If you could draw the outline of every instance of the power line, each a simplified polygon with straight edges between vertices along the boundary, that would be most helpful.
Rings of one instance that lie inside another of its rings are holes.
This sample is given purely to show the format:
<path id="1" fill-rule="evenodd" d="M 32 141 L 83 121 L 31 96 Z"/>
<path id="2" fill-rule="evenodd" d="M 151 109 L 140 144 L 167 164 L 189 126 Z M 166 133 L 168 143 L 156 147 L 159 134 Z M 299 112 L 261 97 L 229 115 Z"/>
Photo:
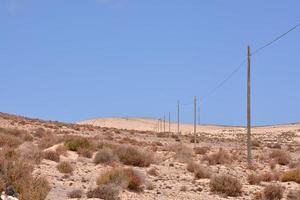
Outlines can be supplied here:
<path id="1" fill-rule="evenodd" d="M 214 93 L 219 89 L 228 81 L 242 68 L 243 64 L 245 64 L 247 60 L 246 57 L 238 66 L 237 68 L 236 68 L 222 81 L 214 88 L 207 93 L 207 94 L 202 97 L 202 100 L 206 98 Z M 285 36 L 291 32 L 296 29 L 300 26 L 300 23 L 291 28 L 287 31 L 277 37 L 259 48 L 252 52 L 251 56 L 253 56 L 261 51 L 271 45 Z"/>
<path id="2" fill-rule="evenodd" d="M 271 45 L 285 36 L 300 26 L 300 23 L 294 26 L 284 33 L 274 39 L 261 47 L 254 51 L 251 55 L 252 56 L 256 54 L 265 48 Z"/>

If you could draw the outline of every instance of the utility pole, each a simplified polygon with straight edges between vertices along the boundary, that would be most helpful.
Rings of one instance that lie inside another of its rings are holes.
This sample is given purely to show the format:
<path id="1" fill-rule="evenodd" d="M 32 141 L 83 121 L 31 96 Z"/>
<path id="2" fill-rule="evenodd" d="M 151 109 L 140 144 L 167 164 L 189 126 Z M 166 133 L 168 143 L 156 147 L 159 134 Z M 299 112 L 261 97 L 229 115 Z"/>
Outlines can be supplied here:
<path id="1" fill-rule="evenodd" d="M 197 99 L 195 95 L 194 100 L 194 147 L 196 147 L 196 139 L 197 141 L 196 132 L 196 118 L 197 114 L 196 116 L 197 103 Z"/>
<path id="2" fill-rule="evenodd" d="M 181 102 L 177 101 L 177 132 L 179 137 L 180 131 L 180 126 L 179 128 L 180 118 L 180 103 Z"/>
<path id="3" fill-rule="evenodd" d="M 169 132 L 168 130 L 169 134 L 168 136 L 170 137 L 171 129 L 171 115 L 169 111 Z"/>
<path id="4" fill-rule="evenodd" d="M 158 118 L 157 123 L 157 132 L 160 132 L 160 128 L 159 125 L 160 127 L 160 122 Z"/>
<path id="5" fill-rule="evenodd" d="M 248 165 L 251 165 L 252 163 L 251 145 L 251 59 L 250 46 L 248 46 L 248 58 L 247 75 L 247 157 Z"/>
<path id="6" fill-rule="evenodd" d="M 200 125 L 200 100 L 199 98 L 198 111 L 198 125 Z"/>
<path id="7" fill-rule="evenodd" d="M 166 132 L 165 129 L 165 121 L 166 123 L 165 114 L 164 116 L 163 126 L 164 134 Z"/>

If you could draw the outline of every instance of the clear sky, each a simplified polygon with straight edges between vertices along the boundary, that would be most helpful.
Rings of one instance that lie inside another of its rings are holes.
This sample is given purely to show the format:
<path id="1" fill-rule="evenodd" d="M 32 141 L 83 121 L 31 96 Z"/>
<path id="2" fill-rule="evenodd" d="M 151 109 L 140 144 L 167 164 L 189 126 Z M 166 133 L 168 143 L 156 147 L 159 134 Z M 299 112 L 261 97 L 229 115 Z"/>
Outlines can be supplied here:
<path id="1" fill-rule="evenodd" d="M 230 0 L 110 0 L 53 0 L 49 1 L 33 0 L 0 0 L 0 111 L 39 118 L 72 122 L 98 117 L 123 116 L 161 117 L 171 111 L 173 121 L 176 116 L 176 103 L 178 99 L 184 103 L 192 102 L 194 95 L 201 97 L 215 87 L 239 65 L 246 55 L 246 48 L 249 43 L 253 51 L 300 22 L 300 0 L 279 1 L 269 0 L 236 1 Z M 300 27 L 285 37 L 252 58 L 253 92 L 253 121 L 255 125 L 284 123 L 300 121 L 300 77 L 300 66 L 299 62 L 300 50 Z M 210 124 L 244 125 L 246 121 L 246 64 L 224 86 L 202 102 L 201 119 L 203 123 Z M 185 122 L 191 122 L 193 118 L 192 105 L 181 108 L 182 117 Z"/>

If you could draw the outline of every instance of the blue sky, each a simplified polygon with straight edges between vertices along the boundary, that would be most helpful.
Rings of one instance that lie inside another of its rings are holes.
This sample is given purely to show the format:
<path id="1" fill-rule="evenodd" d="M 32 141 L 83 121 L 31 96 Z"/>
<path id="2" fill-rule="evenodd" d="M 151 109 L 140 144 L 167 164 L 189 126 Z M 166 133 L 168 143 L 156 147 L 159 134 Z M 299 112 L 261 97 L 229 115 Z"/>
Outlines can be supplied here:
<path id="1" fill-rule="evenodd" d="M 184 103 L 192 102 L 194 95 L 201 97 L 219 84 L 246 56 L 246 48 L 249 43 L 253 51 L 300 22 L 299 0 L 281 1 L 231 1 L 212 0 L 208 1 L 190 0 L 85 0 L 53 0 L 49 1 L 31 0 L 0 0 L 0 92 L 0 111 L 18 114 L 38 118 L 74 122 L 95 117 L 126 116 L 161 117 L 170 111 L 174 120 L 176 115 L 176 103 L 177 99 Z M 255 125 L 284 123 L 300 121 L 299 65 L 300 45 L 299 40 L 300 32 L 299 28 L 252 58 L 253 91 L 252 95 L 253 119 Z M 210 124 L 244 125 L 246 121 L 246 65 L 221 88 L 202 102 L 201 119 L 203 123 Z M 181 108 L 183 121 L 192 122 L 192 105 Z"/>

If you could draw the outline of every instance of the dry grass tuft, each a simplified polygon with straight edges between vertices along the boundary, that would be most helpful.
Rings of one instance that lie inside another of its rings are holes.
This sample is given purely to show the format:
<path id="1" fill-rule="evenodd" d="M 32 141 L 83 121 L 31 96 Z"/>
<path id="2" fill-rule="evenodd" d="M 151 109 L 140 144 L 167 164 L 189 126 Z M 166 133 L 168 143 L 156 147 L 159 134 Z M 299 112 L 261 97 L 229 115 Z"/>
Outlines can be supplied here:
<path id="1" fill-rule="evenodd" d="M 201 166 L 199 164 L 192 161 L 190 161 L 187 163 L 187 167 L 186 167 L 189 172 L 194 173 L 197 168 Z"/>
<path id="2" fill-rule="evenodd" d="M 220 193 L 224 194 L 228 196 L 236 197 L 240 195 L 242 191 L 242 185 L 238 179 L 237 178 L 226 175 L 218 175 L 220 176 L 215 176 L 211 178 L 210 183 L 210 187 L 211 191 Z"/>
<path id="3" fill-rule="evenodd" d="M 68 197 L 71 198 L 81 198 L 82 196 L 82 192 L 83 194 L 82 190 L 78 189 L 76 189 L 68 193 Z"/>
<path id="4" fill-rule="evenodd" d="M 126 165 L 129 165 L 141 167 L 149 167 L 152 162 L 153 164 L 154 160 L 154 156 L 152 152 L 147 152 L 135 146 L 127 145 L 120 145 L 115 151 L 115 153 L 118 157 L 121 162 Z"/>
<path id="5" fill-rule="evenodd" d="M 282 150 L 274 150 L 270 153 L 269 157 L 270 155 L 270 158 L 274 159 L 278 164 L 283 165 L 288 165 L 290 163 L 291 159 L 290 155 L 286 152 Z"/>
<path id="6" fill-rule="evenodd" d="M 263 199 L 268 200 L 278 200 L 282 199 L 283 195 L 283 188 L 278 184 L 273 184 L 266 186 L 263 191 Z"/>
<path id="7" fill-rule="evenodd" d="M 194 174 L 196 179 L 204 179 L 209 178 L 211 177 L 211 173 L 209 168 L 203 166 L 199 166 L 195 168 Z"/>
<path id="8" fill-rule="evenodd" d="M 111 163 L 115 161 L 118 161 L 118 157 L 115 155 L 114 155 L 113 151 L 109 148 L 105 148 L 100 150 L 99 150 L 95 156 L 94 159 L 94 163 L 97 164 L 107 164 Z"/>
<path id="9" fill-rule="evenodd" d="M 288 192 L 287 196 L 287 200 L 300 200 L 300 190 L 299 189 L 297 190 L 292 190 Z"/>
<path id="10" fill-rule="evenodd" d="M 93 145 L 88 138 L 80 137 L 72 137 L 68 138 L 65 142 L 66 143 L 64 143 L 68 150 L 72 151 L 76 151 L 76 152 L 80 149 L 90 149 L 94 146 Z"/>
<path id="11" fill-rule="evenodd" d="M 184 163 L 188 162 L 193 159 L 194 154 L 193 150 L 190 148 L 182 144 L 178 145 L 178 144 L 174 145 L 169 146 L 169 151 L 175 152 L 175 159 L 176 159 L 181 162 L 185 162 Z"/>
<path id="12" fill-rule="evenodd" d="M 45 151 L 47 152 L 43 152 L 43 158 L 49 160 L 57 162 L 61 161 L 60 160 L 60 156 L 57 152 L 53 151 Z"/>
<path id="13" fill-rule="evenodd" d="M 250 174 L 247 178 L 249 184 L 252 185 L 259 185 L 260 184 L 262 180 L 261 181 L 261 176 L 254 174 Z"/>
<path id="14" fill-rule="evenodd" d="M 97 180 L 97 185 L 114 185 L 122 188 L 126 188 L 130 190 L 136 191 L 140 191 L 141 187 L 144 183 L 144 179 L 140 173 L 138 171 L 131 168 L 127 168 L 115 167 L 117 168 L 112 168 L 106 171 L 99 176 Z"/>
<path id="15" fill-rule="evenodd" d="M 22 159 L 14 150 L 10 148 L 5 147 L 0 150 L 0 189 L 3 190 L 5 185 L 12 185 L 16 190 L 19 195 L 19 200 L 44 200 L 46 197 L 50 189 L 49 185 L 46 179 L 42 177 L 35 177 L 32 175 L 33 167 L 27 161 Z"/>
<path id="16" fill-rule="evenodd" d="M 300 183 L 300 168 L 297 169 L 285 172 L 282 176 L 281 179 L 282 182 L 289 182 L 294 181 L 292 182 Z"/>
<path id="17" fill-rule="evenodd" d="M 87 197 L 90 198 L 97 198 L 105 200 L 120 200 L 119 194 L 119 190 L 113 185 L 101 185 L 96 188 L 87 192 Z"/>
<path id="18" fill-rule="evenodd" d="M 204 155 L 209 151 L 209 147 L 203 146 L 205 147 L 195 147 L 194 150 L 195 154 Z"/>
<path id="19" fill-rule="evenodd" d="M 211 165 L 226 164 L 231 163 L 232 159 L 229 153 L 221 148 L 220 148 L 218 152 L 214 153 L 211 154 L 203 157 L 204 162 L 205 161 L 209 161 L 207 162 Z"/>
<path id="20" fill-rule="evenodd" d="M 74 170 L 73 167 L 70 162 L 65 161 L 60 163 L 57 165 L 57 168 L 60 173 L 68 174 L 72 174 Z"/>

